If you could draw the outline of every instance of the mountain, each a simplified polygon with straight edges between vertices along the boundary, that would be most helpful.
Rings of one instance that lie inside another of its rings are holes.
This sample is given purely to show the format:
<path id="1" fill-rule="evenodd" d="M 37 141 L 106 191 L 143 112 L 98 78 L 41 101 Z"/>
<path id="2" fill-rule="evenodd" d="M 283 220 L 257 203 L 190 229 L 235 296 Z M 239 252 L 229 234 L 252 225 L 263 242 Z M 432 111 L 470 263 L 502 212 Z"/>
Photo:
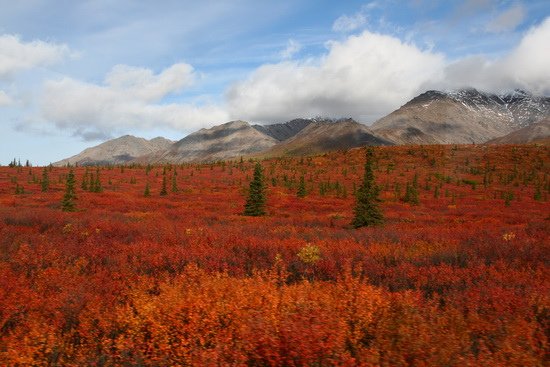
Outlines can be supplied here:
<path id="1" fill-rule="evenodd" d="M 307 155 L 318 154 L 334 150 L 347 149 L 368 145 L 393 145 L 390 141 L 377 136 L 366 126 L 357 122 L 352 119 L 341 119 L 343 120 L 331 121 L 327 120 L 321 121 L 315 121 L 304 128 L 294 136 L 276 145 L 269 150 L 260 155 L 265 156 L 300 155 Z"/>
<path id="2" fill-rule="evenodd" d="M 247 122 L 243 121 L 233 121 L 207 129 L 202 129 L 187 136 L 174 144 L 165 152 L 154 154 L 151 160 L 157 162 L 169 162 L 173 163 L 215 161 L 228 159 L 251 154 L 267 150 L 277 143 L 276 139 L 259 131 Z"/>
<path id="3" fill-rule="evenodd" d="M 506 104 L 514 119 L 515 126 L 522 127 L 526 127 L 533 123 L 537 122 L 543 119 L 550 117 L 550 97 L 535 96 L 530 93 L 520 90 L 516 90 L 511 93 L 508 93 L 501 96 L 502 101 Z"/>
<path id="4" fill-rule="evenodd" d="M 252 127 L 264 134 L 269 136 L 279 141 L 283 141 L 288 139 L 292 137 L 309 125 L 319 120 L 320 119 L 295 119 L 288 122 L 268 125 L 253 125 Z"/>
<path id="5" fill-rule="evenodd" d="M 520 129 L 501 137 L 488 141 L 487 144 L 516 144 L 539 143 L 550 144 L 550 117 L 543 120 Z"/>
<path id="6" fill-rule="evenodd" d="M 252 125 L 244 121 L 233 121 L 207 129 L 201 129 L 174 143 L 162 138 L 147 140 L 127 135 L 85 150 L 80 154 L 56 163 L 56 165 L 75 164 L 113 164 L 133 162 L 148 163 L 168 162 L 173 163 L 214 161 L 232 159 L 242 156 L 257 156 L 307 155 L 323 153 L 332 150 L 346 149 L 368 145 L 410 144 L 465 144 L 490 142 L 496 144 L 529 142 L 548 135 L 548 123 L 536 123 L 550 117 L 550 97 L 541 97 L 519 90 L 500 95 L 481 92 L 475 89 L 464 89 L 455 92 L 428 91 L 414 98 L 397 110 L 375 122 L 370 128 L 351 119 L 334 120 L 321 118 L 309 119 L 296 119 L 283 123 L 268 125 Z"/>
<path id="7" fill-rule="evenodd" d="M 107 141 L 96 146 L 86 149 L 80 153 L 69 158 L 54 163 L 55 166 L 63 166 L 68 164 L 75 165 L 93 165 L 122 164 L 127 163 L 138 157 L 165 150 L 174 143 L 170 140 L 160 137 L 149 140 L 129 135 L 126 135 L 121 137 Z"/>
<path id="8" fill-rule="evenodd" d="M 517 90 L 512 93 L 499 95 L 481 92 L 475 89 L 466 89 L 453 92 L 428 91 L 416 97 L 397 110 L 377 121 L 371 127 L 375 133 L 398 144 L 458 144 L 481 143 L 505 135 L 529 125 L 546 117 L 550 116 L 550 98 L 535 96 L 523 91 Z"/>

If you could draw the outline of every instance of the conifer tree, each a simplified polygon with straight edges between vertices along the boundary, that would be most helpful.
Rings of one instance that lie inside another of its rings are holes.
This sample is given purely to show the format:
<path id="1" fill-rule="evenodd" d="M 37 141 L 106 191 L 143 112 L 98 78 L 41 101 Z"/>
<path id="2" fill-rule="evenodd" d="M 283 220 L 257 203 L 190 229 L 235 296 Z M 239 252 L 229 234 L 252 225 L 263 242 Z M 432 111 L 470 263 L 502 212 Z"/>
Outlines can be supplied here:
<path id="1" fill-rule="evenodd" d="M 16 183 L 15 192 L 16 195 L 23 194 L 25 193 L 24 188 L 24 187 Z"/>
<path id="2" fill-rule="evenodd" d="M 412 205 L 418 205 L 419 203 L 418 182 L 418 177 L 416 173 L 413 178 L 413 180 L 412 184 L 407 183 L 406 189 L 405 196 L 403 200 L 408 203 Z"/>
<path id="3" fill-rule="evenodd" d="M 173 193 L 177 193 L 178 192 L 177 179 L 177 174 L 174 170 L 174 172 L 172 176 L 172 186 L 171 190 Z"/>
<path id="4" fill-rule="evenodd" d="M 370 226 L 380 224 L 384 221 L 383 215 L 378 206 L 379 198 L 378 199 L 379 189 L 375 182 L 373 167 L 374 151 L 372 147 L 368 147 L 366 151 L 365 171 L 363 181 L 356 194 L 356 205 L 354 211 L 354 217 L 352 224 L 354 228 L 359 228 L 365 226 Z"/>
<path id="5" fill-rule="evenodd" d="M 95 193 L 99 193 L 103 191 L 102 185 L 100 179 L 100 173 L 99 168 L 97 168 L 95 178 L 93 178 L 91 184 L 90 191 Z"/>
<path id="6" fill-rule="evenodd" d="M 150 195 L 150 187 L 149 182 L 147 182 L 145 187 L 144 194 L 145 197 L 149 197 Z"/>
<path id="7" fill-rule="evenodd" d="M 67 176 L 65 193 L 62 200 L 62 211 L 72 212 L 76 210 L 75 203 L 76 196 L 75 189 L 75 179 L 73 170 L 71 169 Z"/>
<path id="8" fill-rule="evenodd" d="M 302 198 L 306 196 L 306 189 L 304 176 L 302 175 L 300 178 L 299 184 L 297 192 L 297 196 L 300 198 Z"/>
<path id="9" fill-rule="evenodd" d="M 535 186 L 534 199 L 536 201 L 542 201 L 542 194 L 541 185 L 539 181 L 538 180 Z"/>
<path id="10" fill-rule="evenodd" d="M 81 185 L 82 190 L 87 191 L 88 191 L 88 186 L 89 174 L 88 167 L 86 167 L 84 175 L 82 180 Z"/>
<path id="11" fill-rule="evenodd" d="M 245 209 L 243 214 L 247 216 L 261 216 L 265 215 L 265 206 L 266 202 L 265 185 L 263 174 L 263 170 L 261 165 L 258 161 L 255 166 L 253 178 L 250 184 L 249 191 L 249 195 L 245 205 Z"/>
<path id="12" fill-rule="evenodd" d="M 42 175 L 41 186 L 41 191 L 43 192 L 47 192 L 49 189 L 49 184 L 50 184 L 49 180 L 48 171 L 46 167 L 44 167 Z"/>
<path id="13" fill-rule="evenodd" d="M 160 192 L 160 196 L 166 196 L 168 194 L 167 189 L 167 184 L 166 175 L 163 175 L 162 187 Z"/>

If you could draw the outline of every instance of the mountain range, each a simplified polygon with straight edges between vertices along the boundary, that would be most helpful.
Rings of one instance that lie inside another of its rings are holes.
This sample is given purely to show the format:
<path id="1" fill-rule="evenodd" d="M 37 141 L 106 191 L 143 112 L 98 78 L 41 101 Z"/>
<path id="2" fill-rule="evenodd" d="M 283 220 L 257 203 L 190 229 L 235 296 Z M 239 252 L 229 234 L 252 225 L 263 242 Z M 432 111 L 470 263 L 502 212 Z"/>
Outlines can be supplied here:
<path id="1" fill-rule="evenodd" d="M 160 137 L 148 140 L 127 135 L 89 148 L 74 156 L 55 163 L 61 165 L 74 164 L 83 165 L 141 163 L 174 163 L 220 161 L 245 156 L 265 157 L 288 155 L 308 155 L 369 145 L 446 144 L 517 144 L 533 142 L 547 143 L 550 139 L 550 97 L 538 96 L 519 90 L 500 95 L 482 92 L 471 88 L 450 92 L 428 91 L 417 96 L 395 111 L 368 126 L 350 119 L 295 119 L 287 122 L 267 125 L 252 125 L 245 121 L 232 121 L 207 129 L 201 129 L 175 142 Z"/>
<path id="2" fill-rule="evenodd" d="M 372 126 L 373 131 L 383 137 L 397 144 L 479 144 L 502 136 L 541 120 L 550 115 L 550 98 L 534 96 L 526 92 L 517 90 L 503 95 L 499 95 L 480 92 L 474 89 L 465 89 L 453 92 L 428 91 L 416 97 L 397 110 L 377 121 Z"/>

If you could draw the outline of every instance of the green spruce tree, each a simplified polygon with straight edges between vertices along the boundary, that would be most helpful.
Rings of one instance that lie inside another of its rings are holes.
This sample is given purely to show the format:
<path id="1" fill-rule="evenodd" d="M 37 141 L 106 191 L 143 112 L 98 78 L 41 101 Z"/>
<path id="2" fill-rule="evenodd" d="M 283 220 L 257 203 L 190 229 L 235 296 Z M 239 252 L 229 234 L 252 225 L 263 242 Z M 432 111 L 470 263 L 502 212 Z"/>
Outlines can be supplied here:
<path id="1" fill-rule="evenodd" d="M 301 198 L 305 197 L 307 193 L 306 189 L 304 176 L 302 175 L 300 178 L 299 184 L 297 192 L 297 196 L 300 198 Z"/>
<path id="2" fill-rule="evenodd" d="M 379 193 L 379 189 L 375 182 L 373 170 L 374 151 L 372 147 L 366 149 L 366 156 L 365 169 L 363 181 L 356 194 L 356 205 L 354 211 L 354 217 L 352 224 L 354 228 L 359 228 L 365 226 L 370 226 L 380 224 L 384 221 L 383 215 L 379 208 L 378 203 L 380 201 L 378 197 Z"/>
<path id="3" fill-rule="evenodd" d="M 47 192 L 49 189 L 49 184 L 50 184 L 49 180 L 48 171 L 46 167 L 44 167 L 42 175 L 41 186 L 41 191 L 43 192 Z"/>
<path id="4" fill-rule="evenodd" d="M 168 193 L 167 188 L 167 184 L 166 175 L 163 175 L 162 187 L 160 192 L 160 196 L 166 196 Z"/>
<path id="5" fill-rule="evenodd" d="M 97 168 L 95 178 L 92 180 L 93 182 L 91 187 L 91 191 L 95 193 L 101 193 L 103 190 L 100 178 L 100 172 L 99 168 Z"/>
<path id="6" fill-rule="evenodd" d="M 263 170 L 261 165 L 258 161 L 255 166 L 253 178 L 250 184 L 249 191 L 249 195 L 245 205 L 245 209 L 243 214 L 247 216 L 261 216 L 265 215 L 265 211 L 266 197 L 265 190 L 266 188 L 263 175 Z"/>
<path id="7" fill-rule="evenodd" d="M 534 195 L 533 197 L 535 201 L 542 201 L 543 198 L 542 194 L 541 185 L 540 181 L 537 181 L 535 186 L 535 190 Z"/>
<path id="8" fill-rule="evenodd" d="M 62 200 L 62 210 L 68 212 L 72 212 L 76 210 L 75 201 L 76 197 L 75 188 L 75 177 L 72 168 L 67 175 L 65 193 Z"/>
<path id="9" fill-rule="evenodd" d="M 411 184 L 407 182 L 405 197 L 403 198 L 404 202 L 406 202 L 412 205 L 418 205 L 419 203 L 418 182 L 418 176 L 416 173 L 413 178 L 413 180 L 412 184 Z"/>
<path id="10" fill-rule="evenodd" d="M 144 190 L 144 197 L 150 197 L 150 187 L 149 182 L 147 182 Z"/>
<path id="11" fill-rule="evenodd" d="M 16 183 L 15 192 L 16 195 L 23 194 L 25 193 L 24 188 L 24 187 Z"/>
<path id="12" fill-rule="evenodd" d="M 88 191 L 89 185 L 88 186 L 89 178 L 89 171 L 87 166 L 85 170 L 85 171 L 81 184 L 81 189 L 85 191 Z"/>
<path id="13" fill-rule="evenodd" d="M 177 174 L 175 170 L 172 176 L 172 185 L 171 190 L 173 193 L 177 193 L 179 191 L 177 183 Z"/>

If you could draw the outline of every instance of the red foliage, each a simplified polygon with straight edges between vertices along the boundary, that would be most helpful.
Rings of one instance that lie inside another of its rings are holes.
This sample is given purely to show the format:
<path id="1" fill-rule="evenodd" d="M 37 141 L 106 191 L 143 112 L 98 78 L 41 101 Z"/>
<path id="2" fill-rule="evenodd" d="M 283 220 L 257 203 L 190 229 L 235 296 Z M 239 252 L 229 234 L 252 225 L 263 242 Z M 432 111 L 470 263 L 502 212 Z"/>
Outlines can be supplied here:
<path id="1" fill-rule="evenodd" d="M 550 320 L 549 234 L 550 152 L 547 147 L 527 146 L 423 146 L 376 148 L 376 174 L 386 222 L 383 226 L 355 230 L 351 228 L 354 186 L 362 180 L 363 154 L 360 149 L 307 158 L 282 158 L 263 161 L 268 187 L 267 217 L 255 218 L 241 216 L 254 162 L 237 162 L 159 167 L 101 167 L 102 193 L 90 193 L 79 188 L 85 168 L 75 168 L 78 188 L 75 214 L 62 212 L 60 206 L 67 168 L 51 168 L 49 192 L 42 192 L 38 181 L 42 168 L 0 168 L 0 365 L 105 365 L 369 366 L 541 366 L 547 363 Z M 421 204 L 412 206 L 402 201 L 407 183 L 411 184 L 416 173 Z M 178 191 L 159 196 L 164 170 L 170 178 L 176 173 Z M 295 196 L 301 175 L 306 180 L 306 198 Z M 144 197 L 145 183 L 149 182 L 151 197 Z M 24 186 L 24 193 L 15 193 L 15 185 Z"/>

